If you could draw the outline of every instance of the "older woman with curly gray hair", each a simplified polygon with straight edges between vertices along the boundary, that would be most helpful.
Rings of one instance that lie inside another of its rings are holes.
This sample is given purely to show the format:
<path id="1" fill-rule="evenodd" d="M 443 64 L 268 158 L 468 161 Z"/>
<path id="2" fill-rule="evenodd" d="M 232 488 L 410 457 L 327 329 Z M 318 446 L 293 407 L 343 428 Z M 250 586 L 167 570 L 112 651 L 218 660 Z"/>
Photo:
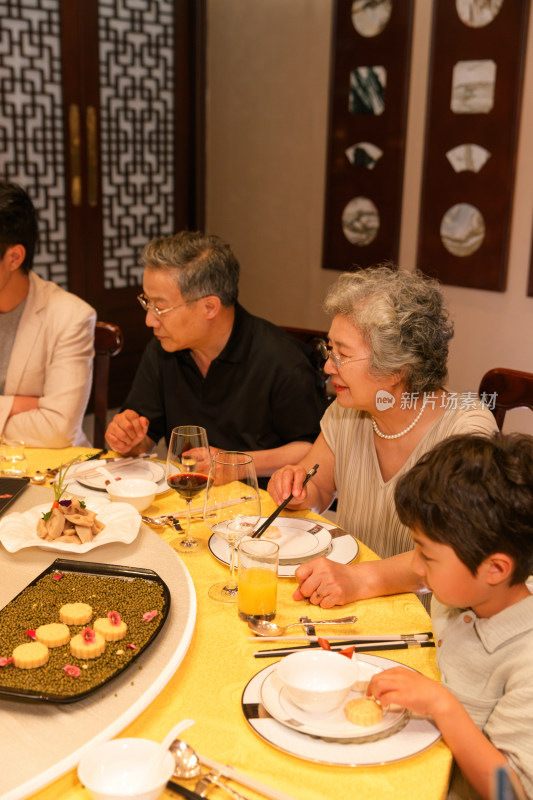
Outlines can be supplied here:
<path id="1" fill-rule="evenodd" d="M 292 492 L 291 508 L 310 508 L 320 513 L 329 507 L 334 498 L 338 498 L 337 518 L 339 525 L 362 541 L 383 559 L 411 549 L 413 544 L 408 530 L 400 521 L 394 507 L 394 490 L 398 479 L 438 442 L 452 435 L 464 433 L 492 433 L 496 428 L 492 413 L 477 402 L 465 403 L 446 389 L 448 348 L 453 329 L 437 282 L 419 274 L 384 265 L 341 275 L 328 292 L 324 309 L 332 316 L 325 368 L 337 396 L 322 418 L 321 433 L 302 462 L 279 469 L 273 474 L 268 489 L 274 500 L 280 504 Z M 296 574 L 300 584 L 295 598 L 310 597 L 311 602 L 327 607 L 344 602 L 337 594 L 339 582 L 335 578 L 337 571 L 353 569 L 325 559 L 317 559 L 299 567 Z M 305 473 L 318 462 L 318 473 L 302 488 Z"/>

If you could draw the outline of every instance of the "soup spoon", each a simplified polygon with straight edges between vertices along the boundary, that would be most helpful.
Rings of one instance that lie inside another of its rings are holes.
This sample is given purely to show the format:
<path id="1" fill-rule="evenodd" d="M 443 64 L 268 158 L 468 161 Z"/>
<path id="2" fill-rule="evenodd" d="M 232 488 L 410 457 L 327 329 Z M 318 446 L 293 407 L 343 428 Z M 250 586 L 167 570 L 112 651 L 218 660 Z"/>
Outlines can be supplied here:
<path id="1" fill-rule="evenodd" d="M 144 766 L 144 772 L 141 789 L 144 786 L 149 787 L 156 779 L 160 768 L 164 762 L 171 745 L 175 739 L 177 735 L 189 727 L 195 724 L 193 720 L 189 719 L 185 719 L 173 727 L 164 738 L 154 756 Z"/>
<path id="2" fill-rule="evenodd" d="M 275 623 L 264 620 L 256 620 L 248 619 L 248 627 L 255 633 L 260 636 L 275 636 L 282 635 L 290 628 L 298 626 L 317 625 L 325 625 L 348 624 L 355 623 L 359 619 L 355 616 L 347 616 L 349 617 L 338 618 L 330 620 L 309 621 L 293 623 L 286 626 L 280 626 Z"/>

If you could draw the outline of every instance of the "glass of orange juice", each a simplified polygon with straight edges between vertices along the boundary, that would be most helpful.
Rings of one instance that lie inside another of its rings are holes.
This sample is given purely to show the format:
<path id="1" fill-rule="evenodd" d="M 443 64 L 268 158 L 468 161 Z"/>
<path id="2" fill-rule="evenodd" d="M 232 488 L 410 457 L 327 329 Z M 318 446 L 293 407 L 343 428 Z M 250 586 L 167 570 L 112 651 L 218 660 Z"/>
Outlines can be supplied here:
<path id="1" fill-rule="evenodd" d="M 239 617 L 244 620 L 252 619 L 273 620 L 276 614 L 277 586 L 277 579 L 279 555 L 279 546 L 271 540 L 246 538 L 240 541 L 238 552 L 239 556 L 238 579 L 238 609 Z"/>

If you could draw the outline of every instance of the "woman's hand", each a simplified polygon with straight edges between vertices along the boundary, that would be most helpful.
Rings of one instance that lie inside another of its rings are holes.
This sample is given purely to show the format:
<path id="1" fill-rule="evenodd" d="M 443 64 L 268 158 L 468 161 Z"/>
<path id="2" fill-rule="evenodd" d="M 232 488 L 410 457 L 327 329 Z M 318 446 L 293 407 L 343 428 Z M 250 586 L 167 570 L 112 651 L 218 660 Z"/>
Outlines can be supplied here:
<path id="1" fill-rule="evenodd" d="M 300 465 L 289 465 L 277 470 L 273 473 L 268 484 L 268 491 L 278 506 L 292 493 L 294 499 L 289 503 L 290 507 L 296 506 L 304 504 L 307 498 L 307 487 L 303 487 L 303 482 L 306 476 L 306 469 Z"/>
<path id="2" fill-rule="evenodd" d="M 325 558 L 317 558 L 303 564 L 296 569 L 295 575 L 300 586 L 293 594 L 293 600 L 300 600 L 308 598 L 311 603 L 326 608 L 330 608 L 336 605 L 343 605 L 353 600 L 357 584 L 355 580 L 354 568 L 349 566 L 337 563 Z"/>

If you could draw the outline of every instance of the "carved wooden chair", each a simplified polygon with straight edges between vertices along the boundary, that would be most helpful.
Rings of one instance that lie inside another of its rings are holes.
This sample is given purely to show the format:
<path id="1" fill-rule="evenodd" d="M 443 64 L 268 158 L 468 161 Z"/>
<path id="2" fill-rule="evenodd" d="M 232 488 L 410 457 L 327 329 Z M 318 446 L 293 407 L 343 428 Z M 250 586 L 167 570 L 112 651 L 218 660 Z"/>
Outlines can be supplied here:
<path id="1" fill-rule="evenodd" d="M 121 352 L 123 345 L 123 335 L 120 327 L 112 323 L 96 321 L 94 343 L 95 349 L 93 383 L 93 398 L 94 420 L 93 447 L 105 448 L 105 433 L 107 426 L 108 396 L 110 359 Z"/>
<path id="2" fill-rule="evenodd" d="M 309 358 L 317 373 L 317 379 L 329 403 L 334 399 L 334 394 L 328 391 L 328 385 L 329 377 L 324 371 L 324 360 L 319 351 L 320 344 L 328 345 L 328 333 L 324 331 L 296 327 L 278 326 L 299 341 Z"/>
<path id="3" fill-rule="evenodd" d="M 495 417 L 498 428 L 502 429 L 506 412 L 511 409 L 529 407 L 533 412 L 533 373 L 529 373 L 506 368 L 496 368 L 487 372 L 481 380 L 479 388 L 479 396 L 491 410 Z"/>

